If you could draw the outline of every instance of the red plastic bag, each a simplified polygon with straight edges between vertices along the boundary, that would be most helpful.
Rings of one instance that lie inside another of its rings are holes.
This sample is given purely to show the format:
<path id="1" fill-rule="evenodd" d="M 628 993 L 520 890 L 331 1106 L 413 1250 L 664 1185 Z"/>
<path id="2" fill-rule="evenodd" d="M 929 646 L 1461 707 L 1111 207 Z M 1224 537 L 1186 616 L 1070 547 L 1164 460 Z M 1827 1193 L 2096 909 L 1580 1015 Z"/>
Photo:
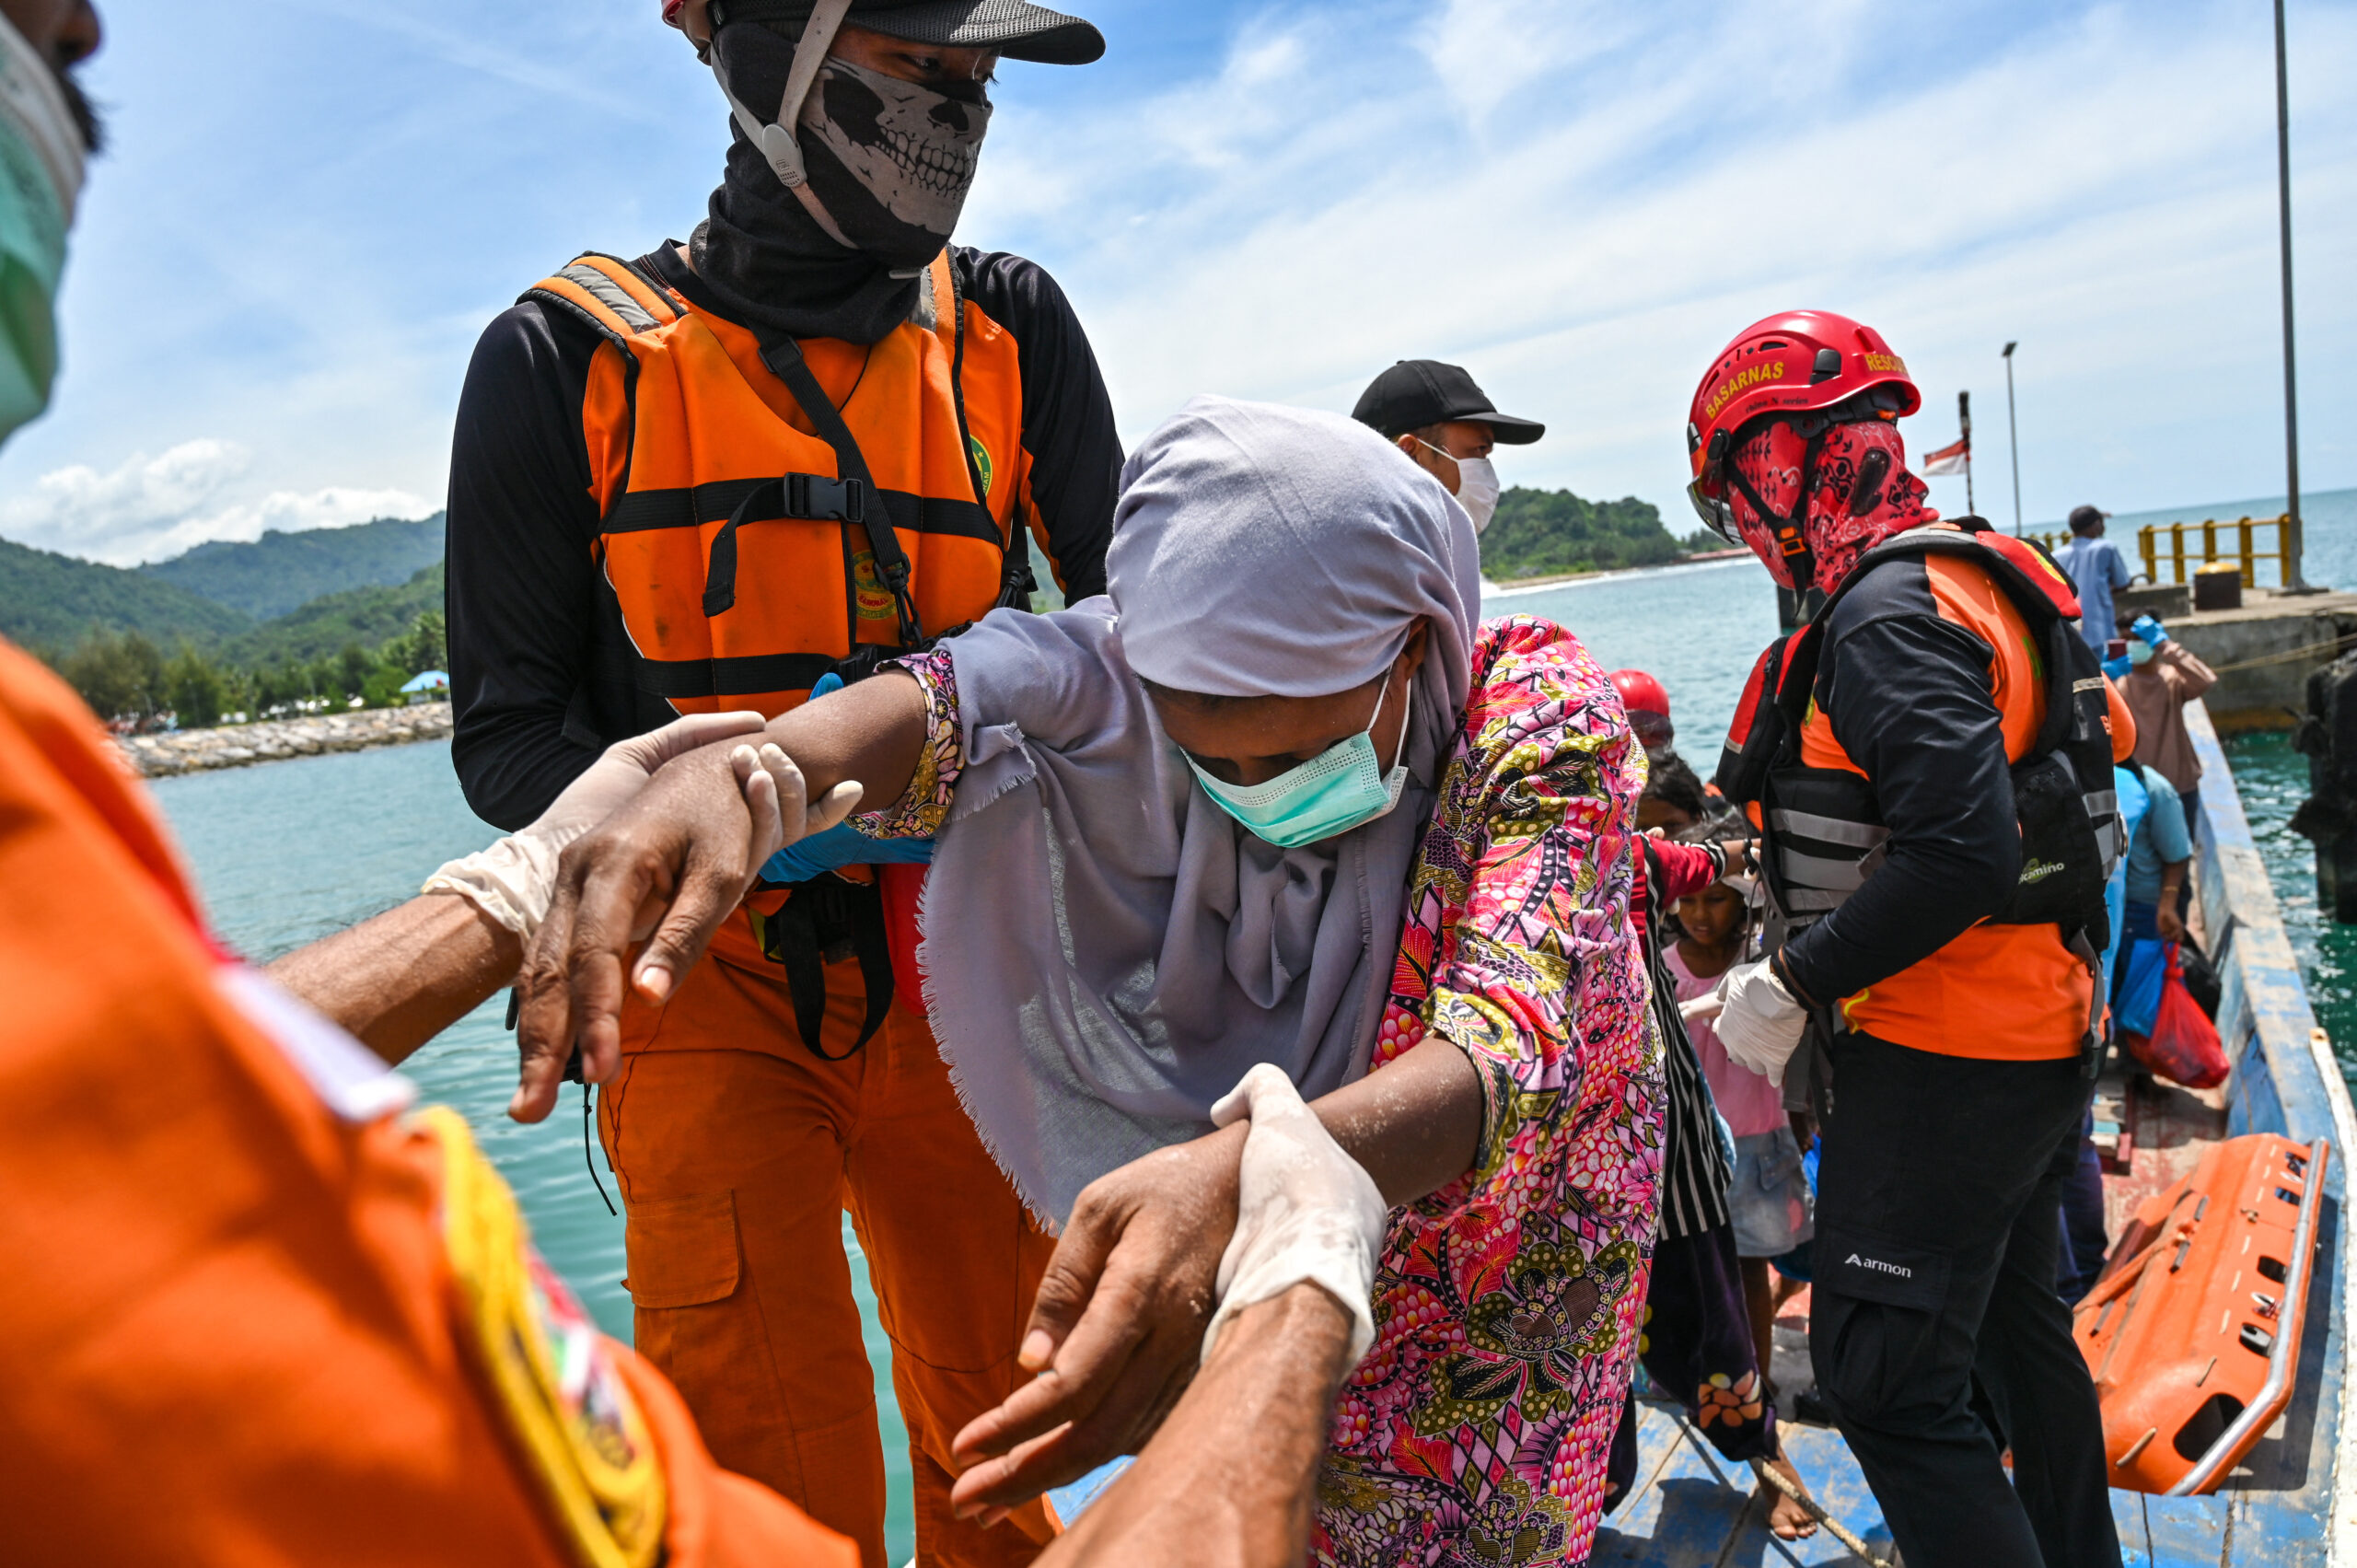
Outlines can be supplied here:
<path id="1" fill-rule="evenodd" d="M 2180 967 L 2178 943 L 2165 944 L 2165 969 L 2158 1007 L 2150 1036 L 2123 1031 L 2121 1040 L 2128 1055 L 2156 1075 L 2191 1088 L 2210 1088 L 2224 1082 L 2230 1069 L 2220 1036 L 2185 985 Z"/>

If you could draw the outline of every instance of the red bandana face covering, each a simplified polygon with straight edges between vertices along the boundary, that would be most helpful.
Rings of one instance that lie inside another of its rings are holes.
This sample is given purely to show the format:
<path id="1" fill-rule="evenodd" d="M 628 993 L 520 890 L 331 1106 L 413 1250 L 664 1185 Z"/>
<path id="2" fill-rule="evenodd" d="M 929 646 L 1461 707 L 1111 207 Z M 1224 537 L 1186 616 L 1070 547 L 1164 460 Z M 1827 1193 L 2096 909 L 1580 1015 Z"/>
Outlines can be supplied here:
<path id="1" fill-rule="evenodd" d="M 1928 487 L 1906 470 L 1903 440 L 1893 423 L 1872 419 L 1831 426 L 1822 439 L 1811 479 L 1804 538 L 1815 558 L 1814 586 L 1829 593 L 1838 588 L 1862 554 L 1887 538 L 1937 520 L 1939 515 L 1922 505 Z M 1732 462 L 1767 505 L 1787 513 L 1794 504 L 1808 442 L 1785 421 L 1776 419 L 1751 434 L 1736 447 Z M 1794 587 L 1790 566 L 1778 551 L 1772 526 L 1762 520 L 1739 486 L 1730 483 L 1725 490 L 1744 542 L 1762 560 L 1780 587 Z"/>

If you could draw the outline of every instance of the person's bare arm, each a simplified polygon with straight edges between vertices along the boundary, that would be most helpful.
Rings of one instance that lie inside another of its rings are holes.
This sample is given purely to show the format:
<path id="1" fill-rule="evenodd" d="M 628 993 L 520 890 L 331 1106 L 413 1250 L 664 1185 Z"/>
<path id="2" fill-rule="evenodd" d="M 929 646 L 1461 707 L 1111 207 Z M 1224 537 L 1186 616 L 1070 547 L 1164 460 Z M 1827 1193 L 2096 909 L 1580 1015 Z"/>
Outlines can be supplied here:
<path id="1" fill-rule="evenodd" d="M 2179 702 L 2187 702 L 2203 696 L 2215 686 L 2219 678 L 2213 670 L 2176 639 L 2172 638 L 2157 651 L 2157 658 L 2163 665 Z"/>
<path id="2" fill-rule="evenodd" d="M 706 746 L 669 762 L 633 800 L 564 851 L 551 907 L 524 965 L 518 1044 L 523 1058 L 521 1084 L 510 1113 L 521 1121 L 539 1121 L 553 1108 L 564 1063 L 578 1048 L 587 1082 L 605 1083 L 619 1064 L 619 1016 L 626 982 L 652 1002 L 667 998 L 758 875 L 753 818 L 730 761 L 738 740 Z M 924 748 L 926 717 L 922 690 L 906 673 L 890 669 L 770 722 L 766 736 L 795 762 L 813 803 L 842 784 L 861 784 L 865 808 L 879 809 L 906 793 Z M 624 961 L 644 942 L 625 980 Z"/>
<path id="3" fill-rule="evenodd" d="M 1040 1568 L 1113 1568 L 1149 1563 L 1175 1568 L 1291 1568 L 1305 1557 L 1313 1511 L 1317 1468 L 1328 1446 L 1332 1402 L 1346 1374 L 1351 1317 L 1318 1285 L 1305 1283 L 1245 1310 L 1229 1324 L 1188 1392 L 1140 1458 L 1039 1560 Z"/>
<path id="4" fill-rule="evenodd" d="M 2155 922 L 2159 935 L 2165 941 L 2180 941 L 2184 935 L 2184 925 L 2178 911 L 2181 891 L 2190 863 L 2189 859 L 2164 864 Z"/>
<path id="5" fill-rule="evenodd" d="M 1238 1173 L 1248 1127 L 1238 1124 L 1133 1161 L 1085 1189 L 1038 1288 L 1021 1363 L 1040 1376 L 958 1434 L 954 1453 L 966 1468 L 952 1493 L 961 1515 L 1016 1504 L 1051 1487 L 1068 1483 L 1120 1453 L 1137 1451 L 1194 1378 L 1204 1330 L 1213 1311 L 1218 1264 L 1236 1225 Z M 1461 1048 L 1441 1037 L 1429 1037 L 1397 1060 L 1312 1104 L 1320 1121 L 1393 1207 L 1420 1200 L 1463 1176 L 1477 1161 L 1483 1110 L 1480 1079 Z"/>
<path id="6" fill-rule="evenodd" d="M 439 892 L 423 896 L 279 958 L 266 967 L 273 979 L 395 1065 L 513 980 L 523 958 L 523 941 L 461 896 Z"/>

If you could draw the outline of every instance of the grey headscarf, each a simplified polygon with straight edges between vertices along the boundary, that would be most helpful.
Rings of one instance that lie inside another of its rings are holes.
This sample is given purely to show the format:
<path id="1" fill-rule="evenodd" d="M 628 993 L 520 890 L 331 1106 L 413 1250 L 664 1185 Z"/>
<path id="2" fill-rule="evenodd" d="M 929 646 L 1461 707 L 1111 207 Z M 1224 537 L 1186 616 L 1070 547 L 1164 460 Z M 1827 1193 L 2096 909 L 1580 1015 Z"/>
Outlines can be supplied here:
<path id="1" fill-rule="evenodd" d="M 1441 485 L 1364 427 L 1336 415 L 1204 397 L 1152 434 L 1126 465 L 1109 562 L 1109 595 L 1047 617 L 999 611 L 951 644 L 967 761 L 928 881 L 922 918 L 927 1002 L 957 1087 L 985 1142 L 1035 1211 L 1060 1224 L 1086 1183 L 1132 1158 L 1209 1130 L 1208 1109 L 1256 1063 L 1276 1063 L 1313 1098 L 1365 1073 L 1395 965 L 1411 862 L 1466 707 L 1480 583 L 1471 522 Z M 1229 696 L 1331 694 L 1372 683 L 1399 654 L 1420 615 L 1432 624 L 1406 749 L 1411 777 L 1395 811 L 1332 841 L 1285 851 L 1251 836 L 1209 799 L 1159 726 L 1137 677 L 1171 689 Z"/>

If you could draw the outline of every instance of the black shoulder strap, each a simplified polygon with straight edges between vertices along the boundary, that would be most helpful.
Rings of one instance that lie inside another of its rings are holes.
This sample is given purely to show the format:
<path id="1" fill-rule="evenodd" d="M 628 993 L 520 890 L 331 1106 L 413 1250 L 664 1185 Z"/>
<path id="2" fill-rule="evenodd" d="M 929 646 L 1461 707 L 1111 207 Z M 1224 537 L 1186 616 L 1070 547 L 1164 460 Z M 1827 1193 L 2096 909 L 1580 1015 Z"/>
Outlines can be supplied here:
<path id="1" fill-rule="evenodd" d="M 879 577 L 895 599 L 901 646 L 914 649 L 925 641 L 911 592 L 911 567 L 892 528 L 870 470 L 850 428 L 812 372 L 797 343 L 790 334 L 761 332 L 762 362 L 793 394 L 819 436 L 835 451 L 842 491 L 836 517 L 865 533 Z M 726 589 L 728 603 L 734 600 L 734 532 L 744 517 L 763 514 L 747 511 L 761 492 L 741 503 L 722 533 L 728 540 Z M 706 610 L 710 614 L 722 577 L 722 538 L 716 536 L 707 579 Z M 800 480 L 808 487 L 822 482 L 806 475 L 787 475 L 781 483 Z M 767 515 L 826 516 L 826 512 L 788 511 L 782 507 Z"/>
<path id="2" fill-rule="evenodd" d="M 989 515 L 989 494 L 974 456 L 974 442 L 970 433 L 963 397 L 962 376 L 966 331 L 963 290 L 954 250 L 949 255 L 946 270 L 950 278 L 953 354 L 951 382 L 960 442 L 976 503 Z M 1002 589 L 995 607 L 1028 609 L 1037 586 L 1029 557 L 1028 530 L 1019 506 L 1011 505 L 1006 544 L 1003 552 Z"/>

